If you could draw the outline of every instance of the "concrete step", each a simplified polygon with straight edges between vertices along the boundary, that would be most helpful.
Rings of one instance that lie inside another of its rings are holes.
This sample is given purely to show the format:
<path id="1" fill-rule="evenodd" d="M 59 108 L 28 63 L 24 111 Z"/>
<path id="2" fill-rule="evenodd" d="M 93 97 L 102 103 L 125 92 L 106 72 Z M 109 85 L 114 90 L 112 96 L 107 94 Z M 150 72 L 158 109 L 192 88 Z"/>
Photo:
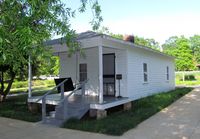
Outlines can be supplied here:
<path id="1" fill-rule="evenodd" d="M 55 115 L 56 111 L 52 111 L 50 112 L 49 113 L 49 117 L 54 118 L 55 118 Z"/>
<path id="2" fill-rule="evenodd" d="M 77 106 L 76 104 L 72 105 L 67 105 L 67 113 L 66 111 L 65 115 L 66 113 L 65 118 L 72 118 L 72 117 L 80 119 L 81 118 L 86 114 L 89 109 L 89 104 L 82 104 L 81 106 Z M 63 119 L 64 118 L 63 113 L 63 106 L 58 106 L 60 107 L 56 107 L 55 118 L 59 119 Z"/>
<path id="3" fill-rule="evenodd" d="M 46 122 L 46 124 L 50 124 L 58 126 L 60 126 L 62 123 L 70 118 L 75 118 L 80 119 L 88 112 L 89 108 L 89 104 L 85 103 L 85 101 L 81 99 L 81 95 L 79 101 L 74 101 L 74 103 L 71 99 L 71 102 L 67 103 L 66 107 L 66 111 L 64 113 L 63 109 L 64 108 L 63 104 L 65 103 L 61 103 L 61 104 L 56 106 L 55 109 L 55 111 L 51 111 L 49 114 L 49 116 Z"/>
<path id="4" fill-rule="evenodd" d="M 45 123 L 43 122 L 40 123 L 45 124 L 46 124 L 58 127 L 62 126 L 62 125 L 64 122 L 64 120 L 57 119 L 50 117 L 46 117 L 46 119 Z"/>

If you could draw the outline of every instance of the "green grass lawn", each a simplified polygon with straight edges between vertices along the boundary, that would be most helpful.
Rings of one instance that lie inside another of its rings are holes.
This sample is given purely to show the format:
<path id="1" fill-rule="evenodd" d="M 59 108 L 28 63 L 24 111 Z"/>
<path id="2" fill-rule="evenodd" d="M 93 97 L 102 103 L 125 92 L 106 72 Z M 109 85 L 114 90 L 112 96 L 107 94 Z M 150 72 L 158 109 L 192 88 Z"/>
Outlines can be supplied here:
<path id="1" fill-rule="evenodd" d="M 177 88 L 179 89 L 165 93 L 163 93 L 144 98 L 133 102 L 133 108 L 129 111 L 120 111 L 109 113 L 107 117 L 103 119 L 99 120 L 93 119 L 86 119 L 80 120 L 72 119 L 66 122 L 64 125 L 65 128 L 76 129 L 81 130 L 101 133 L 113 135 L 122 135 L 122 134 L 130 129 L 135 127 L 140 123 L 151 116 L 158 112 L 172 103 L 182 96 L 186 94 L 192 90 L 192 88 Z M 36 122 L 41 120 L 41 115 L 40 113 L 34 114 L 28 111 L 27 102 L 27 94 L 23 95 L 10 97 L 4 102 L 0 104 L 0 116 L 5 117 L 22 120 L 32 122 Z M 33 95 L 41 95 L 45 93 L 47 93 L 45 92 L 51 88 L 48 87 L 44 88 L 44 87 L 40 88 L 36 88 L 33 92 Z"/>
<path id="2" fill-rule="evenodd" d="M 34 114 L 30 112 L 29 113 L 27 102 L 27 94 L 22 95 L 9 97 L 8 96 L 5 102 L 0 103 L 0 116 L 5 117 L 22 120 L 32 122 L 36 122 L 41 120 L 41 115 L 40 113 Z M 33 80 L 32 85 L 33 85 L 32 90 L 32 95 L 35 96 L 42 95 L 55 86 L 54 80 Z M 12 86 L 10 94 L 18 94 L 24 92 L 26 92 L 27 93 L 28 85 L 27 81 L 15 81 Z"/>
<path id="3" fill-rule="evenodd" d="M 21 120 L 27 121 L 30 122 L 36 122 L 41 120 L 41 115 L 40 113 L 36 114 L 31 113 L 28 109 L 27 100 L 27 95 L 22 95 L 18 96 L 10 97 L 4 102 L 0 103 L 0 116 L 10 118 Z"/>
<path id="4" fill-rule="evenodd" d="M 181 73 L 176 73 L 176 79 L 175 82 L 176 80 L 176 85 L 187 85 L 189 86 L 192 85 L 190 86 L 195 85 L 200 85 L 200 72 L 195 72 L 197 73 L 193 72 L 195 73 L 189 73 L 185 74 L 185 81 L 183 81 L 183 74 Z M 192 79 L 189 79 L 190 78 Z"/>
<path id="5" fill-rule="evenodd" d="M 54 86 L 55 86 L 54 80 L 33 80 L 32 82 L 32 86 L 33 92 L 41 91 L 41 90 L 43 91 L 48 89 Z M 28 90 L 28 81 L 15 81 L 12 86 L 10 94 L 16 94 L 22 92 L 27 92 Z"/>
<path id="6" fill-rule="evenodd" d="M 21 120 L 27 121 L 30 122 L 37 122 L 41 120 L 41 113 L 34 113 L 36 114 L 31 113 L 28 109 L 27 98 L 28 97 L 26 93 L 25 95 L 21 95 L 17 96 L 7 97 L 6 101 L 1 103 L 0 104 L 0 116 L 10 118 Z M 52 88 L 53 87 L 35 87 L 33 90 L 33 94 L 31 95 L 35 96 L 42 95 Z M 15 92 L 10 92 L 13 93 L 17 93 L 21 92 L 20 87 L 19 89 L 15 89 Z"/>
<path id="7" fill-rule="evenodd" d="M 121 135 L 125 132 L 135 127 L 140 123 L 146 119 L 147 119 L 153 115 L 169 105 L 192 90 L 192 88 L 178 88 L 174 90 L 166 93 L 162 93 L 151 96 L 144 98 L 138 100 L 133 102 L 133 107 L 131 110 L 127 111 L 120 111 L 109 114 L 107 117 L 99 120 L 93 119 L 85 119 L 80 121 L 80 120 L 73 119 L 69 120 L 65 123 L 63 127 L 66 128 L 74 129 L 93 132 L 114 135 Z"/>
<path id="8" fill-rule="evenodd" d="M 176 80 L 176 85 L 187 85 L 189 86 L 192 85 L 190 86 L 195 85 L 200 85 L 200 80 L 188 81 L 184 81 Z"/>

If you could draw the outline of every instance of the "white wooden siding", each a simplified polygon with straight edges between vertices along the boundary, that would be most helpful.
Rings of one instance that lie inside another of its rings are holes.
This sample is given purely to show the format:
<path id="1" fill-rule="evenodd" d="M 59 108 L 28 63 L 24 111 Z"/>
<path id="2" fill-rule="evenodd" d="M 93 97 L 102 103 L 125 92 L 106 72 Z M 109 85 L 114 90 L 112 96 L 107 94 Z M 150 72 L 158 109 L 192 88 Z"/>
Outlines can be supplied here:
<path id="1" fill-rule="evenodd" d="M 85 57 L 80 57 L 79 63 L 86 63 L 87 65 L 87 76 L 89 80 L 86 86 L 86 94 L 95 95 L 99 94 L 98 93 L 98 57 L 98 51 L 97 47 L 93 47 L 95 48 L 84 49 Z M 60 55 L 59 53 L 60 59 L 60 77 L 71 77 L 74 82 L 76 79 L 76 58 L 74 54 L 72 57 L 68 57 L 67 54 L 68 53 L 61 53 Z M 79 78 L 79 65 L 78 67 L 78 80 Z"/>
<path id="2" fill-rule="evenodd" d="M 146 51 L 139 48 L 129 48 L 128 51 L 128 58 L 127 56 L 128 62 L 128 93 L 131 98 L 136 99 L 147 96 L 154 94 L 152 93 L 165 92 L 174 89 L 175 85 L 174 76 L 174 63 L 172 58 L 168 58 L 168 57 Z M 148 82 L 144 84 L 143 71 L 143 63 L 147 63 L 148 73 Z M 169 81 L 167 81 L 166 76 L 166 69 L 167 65 L 169 68 Z"/>
<path id="3" fill-rule="evenodd" d="M 97 45 L 102 44 L 103 48 L 103 54 L 110 53 L 115 53 L 116 59 L 116 74 L 122 74 L 121 86 L 121 95 L 124 97 L 129 97 L 134 100 L 143 97 L 151 95 L 154 93 L 163 92 L 174 89 L 175 85 L 174 74 L 174 63 L 173 58 L 168 57 L 161 54 L 144 49 L 131 46 L 126 46 L 121 43 L 113 42 L 110 40 L 103 39 L 101 43 L 98 37 L 97 41 Z M 80 63 L 87 63 L 87 69 L 88 73 L 87 73 L 89 81 L 86 87 L 86 93 L 89 94 L 98 95 L 99 90 L 98 71 L 98 65 L 99 67 L 98 58 L 98 51 L 97 47 L 93 46 L 93 48 L 88 48 L 84 47 L 86 58 L 80 58 Z M 76 60 L 75 56 L 67 57 L 67 53 L 60 53 L 60 77 L 72 77 L 74 82 L 76 78 Z M 148 67 L 148 82 L 144 84 L 143 77 L 143 63 L 147 63 Z M 166 69 L 167 65 L 169 68 L 169 81 L 167 81 L 166 76 Z M 89 40 L 85 40 L 84 45 L 86 44 L 91 45 L 91 46 L 96 44 L 94 42 L 90 44 Z M 118 87 L 118 81 L 116 81 L 116 95 L 117 97 L 119 92 Z M 78 71 L 79 73 L 79 68 Z"/>

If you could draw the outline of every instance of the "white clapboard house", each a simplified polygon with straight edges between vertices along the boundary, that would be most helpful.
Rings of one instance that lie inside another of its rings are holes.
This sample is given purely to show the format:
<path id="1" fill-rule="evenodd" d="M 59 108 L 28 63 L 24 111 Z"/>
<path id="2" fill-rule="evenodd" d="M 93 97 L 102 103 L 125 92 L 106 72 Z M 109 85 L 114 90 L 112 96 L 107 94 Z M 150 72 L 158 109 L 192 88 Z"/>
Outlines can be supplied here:
<path id="1" fill-rule="evenodd" d="M 172 57 L 159 51 L 143 46 L 136 45 L 132 42 L 114 38 L 108 35 L 96 33 L 97 32 L 88 31 L 79 34 L 75 40 L 79 42 L 84 54 L 84 57 L 78 52 L 70 57 L 68 55 L 68 48 L 65 43 L 61 43 L 61 39 L 49 40 L 46 45 L 51 46 L 54 55 L 60 57 L 60 71 L 59 78 L 65 78 L 70 77 L 73 83 L 81 82 L 85 84 L 79 88 L 83 89 L 74 89 L 76 90 L 59 94 L 53 94 L 47 93 L 47 95 L 36 97 L 30 97 L 29 101 L 31 104 L 43 102 L 43 121 L 47 120 L 46 113 L 45 104 L 49 104 L 56 105 L 56 109 L 52 114 L 55 119 L 65 120 L 71 117 L 81 118 L 86 113 L 90 110 L 90 115 L 97 115 L 98 118 L 106 116 L 106 110 L 115 106 L 124 105 L 125 108 L 130 108 L 131 104 L 130 102 L 156 93 L 164 92 L 175 89 L 175 82 L 174 78 L 175 74 L 174 69 L 174 57 Z M 60 90 L 64 92 L 64 88 Z"/>

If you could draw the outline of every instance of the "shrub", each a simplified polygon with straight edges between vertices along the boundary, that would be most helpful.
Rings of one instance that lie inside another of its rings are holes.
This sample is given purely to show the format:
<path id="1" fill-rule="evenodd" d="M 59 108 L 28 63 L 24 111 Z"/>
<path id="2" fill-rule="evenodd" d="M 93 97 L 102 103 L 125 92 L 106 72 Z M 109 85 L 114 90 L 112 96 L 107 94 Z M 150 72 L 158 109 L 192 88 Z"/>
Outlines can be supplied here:
<path id="1" fill-rule="evenodd" d="M 32 84 L 33 87 L 38 86 L 51 87 L 55 85 L 54 80 L 34 80 L 33 79 Z M 14 81 L 12 85 L 12 89 L 21 88 L 27 88 L 28 86 L 28 81 Z"/>
<path id="2" fill-rule="evenodd" d="M 194 75 L 185 75 L 185 80 L 190 81 L 196 80 L 196 79 Z"/>
<path id="3" fill-rule="evenodd" d="M 28 82 L 26 81 L 19 81 L 21 82 L 17 81 L 15 82 L 13 82 L 12 87 L 13 88 L 23 88 L 28 87 Z"/>

